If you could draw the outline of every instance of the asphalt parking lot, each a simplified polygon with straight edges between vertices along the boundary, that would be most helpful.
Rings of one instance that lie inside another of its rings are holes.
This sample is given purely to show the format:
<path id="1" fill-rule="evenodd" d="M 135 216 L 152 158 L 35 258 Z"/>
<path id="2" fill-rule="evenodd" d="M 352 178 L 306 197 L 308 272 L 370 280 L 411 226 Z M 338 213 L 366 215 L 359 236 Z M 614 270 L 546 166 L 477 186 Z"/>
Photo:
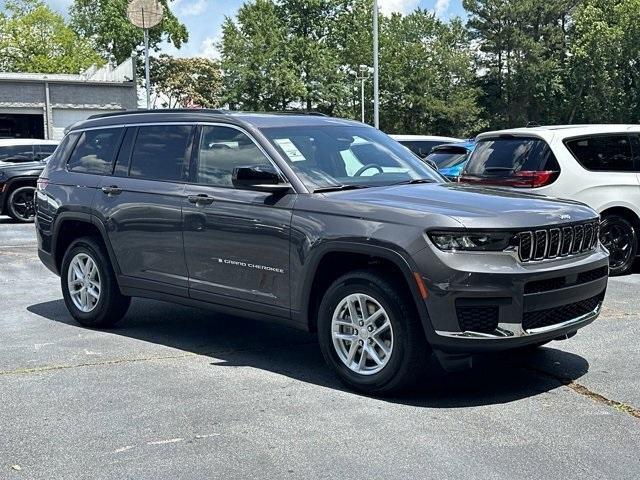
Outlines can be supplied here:
<path id="1" fill-rule="evenodd" d="M 485 359 L 470 372 L 425 381 L 426 387 L 400 398 L 371 399 L 345 390 L 325 366 L 314 337 L 291 329 L 153 301 L 135 300 L 125 320 L 115 330 L 93 331 L 78 326 L 64 308 L 58 279 L 38 262 L 33 226 L 16 224 L 0 216 L 0 478 L 56 479 L 265 478 L 473 478 L 492 479 L 541 478 L 640 479 L 640 351 L 638 333 L 640 325 L 640 269 L 633 275 L 611 280 L 602 317 L 575 337 L 528 354 L 506 354 Z"/>

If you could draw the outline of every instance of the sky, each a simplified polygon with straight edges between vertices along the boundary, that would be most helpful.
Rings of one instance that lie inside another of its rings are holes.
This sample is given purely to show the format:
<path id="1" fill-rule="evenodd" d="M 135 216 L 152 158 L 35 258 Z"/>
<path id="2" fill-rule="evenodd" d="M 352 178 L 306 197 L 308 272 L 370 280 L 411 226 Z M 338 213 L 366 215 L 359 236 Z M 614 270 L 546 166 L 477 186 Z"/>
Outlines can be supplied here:
<path id="1" fill-rule="evenodd" d="M 217 51 L 215 45 L 220 39 L 221 26 L 225 16 L 233 17 L 238 8 L 246 0 L 172 0 L 170 4 L 173 12 L 187 27 L 189 34 L 189 42 L 183 45 L 179 51 L 171 45 L 164 45 L 162 51 L 169 54 L 179 56 L 203 56 L 211 58 L 217 58 Z M 393 12 L 407 13 L 419 7 L 434 11 L 437 16 L 443 19 L 465 15 L 462 6 L 462 0 L 378 0 L 381 11 L 386 14 Z M 69 6 L 73 0 L 44 0 L 54 9 L 66 15 Z"/>

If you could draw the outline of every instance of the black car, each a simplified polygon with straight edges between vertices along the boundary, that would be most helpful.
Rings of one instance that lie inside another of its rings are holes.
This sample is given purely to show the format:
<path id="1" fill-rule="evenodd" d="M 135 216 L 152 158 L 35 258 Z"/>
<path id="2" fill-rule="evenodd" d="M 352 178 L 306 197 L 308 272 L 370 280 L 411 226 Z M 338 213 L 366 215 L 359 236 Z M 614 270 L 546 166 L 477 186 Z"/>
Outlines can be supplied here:
<path id="1" fill-rule="evenodd" d="M 42 140 L 2 139 L 0 143 L 0 214 L 6 214 L 18 221 L 27 222 L 33 221 L 35 215 L 34 200 L 37 179 L 44 168 L 44 160 L 52 154 L 57 146 L 57 142 Z"/>
<path id="2" fill-rule="evenodd" d="M 124 317 L 132 297 L 147 297 L 278 322 L 318 333 L 321 350 L 328 363 L 348 385 L 367 392 L 389 392 L 421 379 L 428 360 L 433 353 L 446 369 L 468 367 L 474 353 L 532 346 L 570 337 L 598 316 L 608 282 L 607 253 L 598 240 L 598 215 L 581 203 L 449 183 L 401 145 L 378 130 L 356 122 L 320 116 L 234 113 L 202 110 L 141 112 L 96 117 L 72 126 L 38 181 L 36 226 L 40 259 L 60 277 L 65 304 L 75 319 L 88 327 L 109 327 Z"/>

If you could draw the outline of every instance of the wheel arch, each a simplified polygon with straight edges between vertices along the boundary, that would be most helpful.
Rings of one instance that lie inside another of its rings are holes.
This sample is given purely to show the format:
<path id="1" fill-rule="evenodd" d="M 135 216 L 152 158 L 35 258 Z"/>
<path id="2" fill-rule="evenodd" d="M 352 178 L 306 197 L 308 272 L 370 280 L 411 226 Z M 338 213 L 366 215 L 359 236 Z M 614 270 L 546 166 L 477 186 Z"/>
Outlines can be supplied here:
<path id="1" fill-rule="evenodd" d="M 76 239 L 87 236 L 94 237 L 104 245 L 106 249 L 112 266 L 117 275 L 121 272 L 116 261 L 115 256 L 107 235 L 106 229 L 102 223 L 92 215 L 82 212 L 63 212 L 58 215 L 53 228 L 52 243 L 52 252 L 56 268 L 60 272 L 62 260 L 66 251 L 71 243 Z"/>
<path id="2" fill-rule="evenodd" d="M 425 303 L 416 282 L 415 273 L 417 269 L 408 255 L 399 253 L 398 251 L 385 246 L 351 242 L 331 242 L 316 249 L 308 261 L 305 269 L 306 273 L 299 289 L 297 303 L 299 309 L 297 321 L 301 323 L 310 331 L 315 332 L 317 328 L 317 313 L 323 293 L 334 280 L 352 270 L 366 267 L 380 269 L 393 276 L 407 288 L 416 310 L 423 324 L 427 337 L 430 337 L 429 321 Z"/>

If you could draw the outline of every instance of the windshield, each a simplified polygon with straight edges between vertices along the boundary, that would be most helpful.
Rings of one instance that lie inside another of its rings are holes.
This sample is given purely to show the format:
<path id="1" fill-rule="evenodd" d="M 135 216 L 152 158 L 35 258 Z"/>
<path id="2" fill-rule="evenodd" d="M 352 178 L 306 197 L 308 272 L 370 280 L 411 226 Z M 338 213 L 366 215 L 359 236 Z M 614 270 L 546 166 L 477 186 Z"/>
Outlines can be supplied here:
<path id="1" fill-rule="evenodd" d="M 307 187 L 312 190 L 338 186 L 350 186 L 367 187 L 387 185 L 415 180 L 425 180 L 435 182 L 444 182 L 440 175 L 422 162 L 404 147 L 383 133 L 370 127 L 332 125 L 313 126 L 279 127 L 261 129 L 263 133 L 280 153 Z"/>
<path id="2" fill-rule="evenodd" d="M 426 159 L 433 161 L 440 169 L 453 167 L 458 165 L 466 160 L 467 156 L 466 150 L 454 150 L 456 151 L 448 150 L 439 150 L 432 153 Z"/>
<path id="3" fill-rule="evenodd" d="M 559 170 L 559 166 L 555 157 L 545 141 L 537 138 L 517 137 L 505 137 L 488 139 L 479 141 L 467 164 L 465 174 L 473 176 L 510 176 L 516 172 L 527 171 Z"/>

